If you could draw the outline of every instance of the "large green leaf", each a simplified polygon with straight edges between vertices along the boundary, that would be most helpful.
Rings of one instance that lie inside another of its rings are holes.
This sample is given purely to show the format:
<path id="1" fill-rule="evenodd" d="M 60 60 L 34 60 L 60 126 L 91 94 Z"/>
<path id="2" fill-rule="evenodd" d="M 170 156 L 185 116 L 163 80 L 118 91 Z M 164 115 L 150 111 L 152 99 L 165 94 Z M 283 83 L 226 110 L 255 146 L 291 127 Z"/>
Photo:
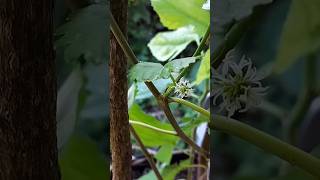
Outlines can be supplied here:
<path id="1" fill-rule="evenodd" d="M 129 75 L 131 79 L 138 82 L 151 81 L 157 80 L 160 79 L 165 79 L 169 78 L 171 73 L 175 72 L 179 72 L 182 69 L 187 67 L 192 63 L 196 62 L 196 57 L 190 57 L 186 58 L 176 59 L 169 62 L 164 66 L 159 63 L 145 62 L 141 62 L 133 66 L 130 70 L 130 71 Z"/>
<path id="2" fill-rule="evenodd" d="M 203 80 L 211 78 L 210 77 L 210 50 L 208 50 L 202 60 L 197 74 L 195 83 L 198 84 L 200 84 Z"/>
<path id="3" fill-rule="evenodd" d="M 320 1 L 316 0 L 300 1 L 302 0 L 293 0 L 290 9 L 286 22 L 284 26 L 280 43 L 278 54 L 276 59 L 275 70 L 279 72 L 284 70 L 292 64 L 298 59 L 303 57 L 307 54 L 311 53 L 317 50 L 319 50 L 320 44 Z"/>
<path id="4" fill-rule="evenodd" d="M 108 22 L 107 13 L 107 9 L 106 5 L 97 4 L 93 4 L 86 7 L 77 11 L 71 15 L 68 19 L 69 21 L 58 28 L 55 35 L 56 35 L 57 39 L 55 43 L 58 48 L 63 48 L 65 60 L 72 62 L 77 63 L 81 57 L 90 62 L 99 63 L 105 61 L 107 56 Z"/>
<path id="5" fill-rule="evenodd" d="M 134 128 L 141 139 L 145 146 L 152 147 L 156 147 L 164 145 L 176 145 L 176 144 L 179 139 L 178 137 L 169 134 L 165 134 L 139 125 L 133 125 Z M 144 123 L 160 129 L 172 131 L 174 131 L 172 126 L 170 125 L 172 124 L 162 122 L 151 116 L 144 113 L 137 104 L 133 104 L 130 109 L 129 112 L 129 119 L 135 121 Z"/>
<path id="6" fill-rule="evenodd" d="M 106 161 L 101 153 L 97 147 L 97 145 L 88 139 L 83 137 L 73 136 L 70 141 L 62 152 L 59 159 L 60 168 L 61 170 L 62 180 L 77 180 L 110 179 L 108 174 Z"/>
<path id="7" fill-rule="evenodd" d="M 160 61 L 165 61 L 174 59 L 177 56 L 192 42 L 195 41 L 199 44 L 199 35 L 194 31 L 194 27 L 192 26 L 185 26 L 187 27 L 182 27 L 174 31 L 162 32 L 159 33 L 152 38 L 148 45 L 149 48 L 154 57 L 155 57 Z"/>
<path id="8" fill-rule="evenodd" d="M 161 21 L 163 25 L 170 29 L 176 29 L 185 26 L 192 25 L 195 27 L 195 31 L 201 36 L 205 34 L 207 27 L 208 29 L 210 17 L 209 16 L 209 12 L 201 8 L 205 2 L 205 0 L 187 0 L 189 1 L 183 0 L 151 0 L 152 5 L 154 9 L 160 17 L 160 21 Z"/>

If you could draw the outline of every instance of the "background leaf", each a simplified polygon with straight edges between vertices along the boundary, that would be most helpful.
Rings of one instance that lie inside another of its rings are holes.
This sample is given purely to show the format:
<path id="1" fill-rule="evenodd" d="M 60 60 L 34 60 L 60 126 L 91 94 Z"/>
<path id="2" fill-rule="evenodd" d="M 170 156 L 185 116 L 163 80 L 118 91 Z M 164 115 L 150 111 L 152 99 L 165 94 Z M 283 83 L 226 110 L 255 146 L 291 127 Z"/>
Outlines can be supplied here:
<path id="1" fill-rule="evenodd" d="M 108 33 L 106 33 L 108 30 L 107 26 L 108 22 L 107 13 L 107 9 L 106 5 L 102 4 L 93 4 L 79 10 L 75 12 L 69 17 L 69 21 L 64 24 L 57 29 L 55 35 L 57 39 L 55 44 L 59 48 L 63 48 L 64 54 L 64 59 L 70 62 L 79 63 L 78 60 L 82 57 L 86 60 L 91 62 L 98 63 L 104 62 L 107 56 L 107 39 Z"/>
<path id="2" fill-rule="evenodd" d="M 202 60 L 197 74 L 195 83 L 199 85 L 203 80 L 211 78 L 210 77 L 210 50 L 208 50 L 205 54 L 205 55 Z"/>
<path id="3" fill-rule="evenodd" d="M 148 46 L 150 50 L 154 57 L 155 57 L 160 61 L 164 61 L 171 60 L 178 56 L 191 42 L 196 41 L 199 45 L 199 35 L 194 31 L 194 27 L 192 26 L 186 26 L 178 29 L 174 31 L 161 32 L 155 35 L 148 44 Z"/>
<path id="4" fill-rule="evenodd" d="M 314 51 L 319 50 L 320 44 L 320 1 L 316 0 L 303 1 L 299 0 L 293 0 L 290 9 L 286 22 L 284 26 L 280 42 L 280 46 L 278 52 L 276 60 L 275 69 L 278 73 L 284 70 L 297 60 Z"/>
<path id="5" fill-rule="evenodd" d="M 62 176 L 62 180 L 80 180 L 105 179 L 109 179 L 107 168 L 108 168 L 105 160 L 102 154 L 97 147 L 97 145 L 88 139 L 83 137 L 77 136 L 73 136 L 60 156 L 59 161 Z"/>
<path id="6" fill-rule="evenodd" d="M 60 89 L 59 88 L 57 99 L 57 139 L 58 149 L 61 149 L 64 144 L 66 143 L 73 132 L 75 125 L 77 117 L 78 101 L 80 90 L 83 84 L 82 75 L 80 69 L 75 69 L 69 76 L 65 81 Z"/>
<path id="7" fill-rule="evenodd" d="M 223 39 L 230 28 L 231 25 L 236 21 L 242 20 L 250 15 L 255 7 L 259 5 L 264 5 L 272 2 L 272 0 L 220 0 L 216 0 L 212 2 L 213 4 L 213 15 L 211 19 L 211 24 L 214 26 L 213 31 L 214 47 L 218 46 Z"/>

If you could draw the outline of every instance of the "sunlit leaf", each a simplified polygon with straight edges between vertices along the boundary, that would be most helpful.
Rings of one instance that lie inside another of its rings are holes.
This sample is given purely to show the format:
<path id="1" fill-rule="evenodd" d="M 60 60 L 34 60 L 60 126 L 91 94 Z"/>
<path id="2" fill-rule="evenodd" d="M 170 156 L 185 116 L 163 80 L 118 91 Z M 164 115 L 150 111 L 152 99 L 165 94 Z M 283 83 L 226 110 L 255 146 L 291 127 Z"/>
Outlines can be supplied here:
<path id="1" fill-rule="evenodd" d="M 150 129 L 139 125 L 133 125 L 134 128 L 141 139 L 145 146 L 152 147 L 158 147 L 164 145 L 175 145 L 179 139 L 179 138 L 173 135 L 167 134 Z M 172 124 L 162 122 L 151 116 L 144 113 L 137 104 L 133 104 L 130 109 L 129 112 L 129 119 L 132 120 L 148 124 L 154 127 L 165 130 L 174 131 L 172 126 L 170 125 Z"/>
<path id="2" fill-rule="evenodd" d="M 168 166 L 162 170 L 161 169 L 161 174 L 164 180 L 175 180 L 175 178 L 178 174 L 179 173 L 183 170 L 187 169 L 187 168 L 191 167 L 190 159 L 188 159 L 183 161 L 178 164 Z M 157 178 L 152 170 L 149 173 L 139 178 L 139 180 L 150 180 L 157 179 Z"/>
<path id="3" fill-rule="evenodd" d="M 151 3 L 154 9 L 160 17 L 160 20 L 163 25 L 170 29 L 176 29 L 185 26 L 192 25 L 195 27 L 195 31 L 200 35 L 204 35 L 209 25 L 210 16 L 208 11 L 204 10 L 202 7 L 206 0 L 187 0 L 187 4 L 185 0 L 151 0 Z"/>
<path id="4" fill-rule="evenodd" d="M 159 150 L 155 156 L 156 159 L 163 163 L 170 164 L 172 156 L 173 151 L 175 146 L 171 145 L 163 145 Z"/>
<path id="5" fill-rule="evenodd" d="M 148 44 L 149 49 L 150 49 L 153 56 L 157 58 L 160 61 L 164 61 L 171 60 L 178 56 L 188 45 L 189 44 L 194 41 L 198 43 L 199 43 L 199 35 L 194 31 L 194 27 L 192 26 L 185 26 L 187 27 L 182 27 L 174 31 L 162 32 L 159 33 L 154 36 Z"/>

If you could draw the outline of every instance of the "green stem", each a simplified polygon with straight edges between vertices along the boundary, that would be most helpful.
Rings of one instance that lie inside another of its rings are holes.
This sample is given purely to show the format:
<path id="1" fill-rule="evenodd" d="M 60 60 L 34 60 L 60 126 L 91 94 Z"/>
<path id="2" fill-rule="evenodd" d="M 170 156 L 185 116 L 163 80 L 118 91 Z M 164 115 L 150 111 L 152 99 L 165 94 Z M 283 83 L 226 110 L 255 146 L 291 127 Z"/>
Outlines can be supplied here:
<path id="1" fill-rule="evenodd" d="M 212 115 L 212 119 L 210 123 L 209 122 L 209 127 L 212 129 L 218 130 L 240 138 L 263 149 L 263 150 L 273 154 L 290 163 L 294 166 L 296 166 L 308 172 L 318 178 L 320 178 L 320 160 L 305 152 L 272 136 L 265 133 L 238 121 L 225 117 L 217 115 Z"/>
<path id="2" fill-rule="evenodd" d="M 120 28 L 114 18 L 110 11 L 107 12 L 109 12 L 110 22 L 110 27 L 113 34 L 117 40 L 119 45 L 120 45 L 123 50 L 123 51 L 127 57 L 133 64 L 137 64 L 139 61 L 130 47 L 130 46 L 127 41 L 126 38 L 122 32 Z"/>
<path id="3" fill-rule="evenodd" d="M 129 123 L 133 125 L 137 125 L 140 126 L 145 127 L 152 130 L 165 134 L 177 136 L 177 133 L 174 131 L 166 130 L 152 126 L 148 124 L 141 122 L 130 120 L 129 119 Z"/>
<path id="4" fill-rule="evenodd" d="M 170 77 L 174 85 L 176 85 L 176 82 L 173 76 L 172 75 L 171 73 L 170 76 Z"/>
<path id="5" fill-rule="evenodd" d="M 206 110 L 201 107 L 190 102 L 183 99 L 173 97 L 169 99 L 171 102 L 175 102 L 186 106 L 189 107 L 194 110 L 209 118 L 210 118 L 210 112 Z"/>

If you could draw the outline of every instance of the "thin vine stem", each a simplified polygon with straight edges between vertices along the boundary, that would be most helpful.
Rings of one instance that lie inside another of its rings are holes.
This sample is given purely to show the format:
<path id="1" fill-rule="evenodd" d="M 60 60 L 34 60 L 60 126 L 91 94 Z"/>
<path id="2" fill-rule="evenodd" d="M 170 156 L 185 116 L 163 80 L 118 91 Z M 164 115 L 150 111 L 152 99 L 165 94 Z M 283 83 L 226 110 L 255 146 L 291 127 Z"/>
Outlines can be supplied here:
<path id="1" fill-rule="evenodd" d="M 186 106 L 196 111 L 209 118 L 210 118 L 210 112 L 199 106 L 183 99 L 179 98 L 172 97 L 168 100 L 170 100 L 170 102 L 175 102 Z"/>
<path id="2" fill-rule="evenodd" d="M 140 139 L 138 135 L 132 126 L 131 124 L 130 126 L 130 131 L 134 138 L 135 138 L 143 153 L 149 163 L 150 166 L 154 172 L 157 177 L 158 180 L 163 180 L 162 176 L 161 175 L 157 168 L 152 156 L 149 153 L 143 143 L 141 139 Z"/>
<path id="3" fill-rule="evenodd" d="M 291 165 L 296 166 L 302 169 L 316 177 L 320 179 L 320 160 L 313 156 L 299 149 L 276 138 L 263 132 L 241 122 L 233 119 L 222 116 L 216 115 L 211 115 L 212 119 L 209 124 L 210 129 L 218 130 L 223 132 L 240 138 L 263 149 L 265 151 L 273 154 L 290 163 Z"/>
<path id="4" fill-rule="evenodd" d="M 157 89 L 152 82 L 145 82 L 146 85 L 156 99 L 159 105 L 163 110 L 165 113 L 167 118 L 177 133 L 180 138 L 189 145 L 193 147 L 196 151 L 203 155 L 207 157 L 210 156 L 208 155 L 210 154 L 200 147 L 187 136 L 182 130 L 175 119 L 168 105 L 168 101 L 166 97 L 162 96 L 160 92 Z M 112 32 L 128 59 L 129 60 L 130 60 L 132 64 L 137 64 L 139 61 L 132 50 L 128 43 L 126 39 L 116 22 L 111 12 L 109 11 L 108 10 L 111 22 L 110 24 Z"/>
<path id="5" fill-rule="evenodd" d="M 148 128 L 149 129 L 156 131 L 161 133 L 170 135 L 177 136 L 177 133 L 174 131 L 166 130 L 155 127 L 145 123 L 131 120 L 129 120 L 129 123 L 132 125 L 136 125 Z"/>
<path id="6" fill-rule="evenodd" d="M 209 127 L 212 129 L 219 130 L 223 132 L 243 139 L 261 148 L 266 151 L 271 153 L 290 163 L 295 166 L 299 167 L 304 170 L 308 172 L 316 177 L 320 177 L 320 160 L 305 152 L 272 136 L 250 126 L 233 119 L 222 116 L 216 115 L 211 116 L 212 119 L 209 123 Z M 184 105 L 191 108 L 196 111 L 207 117 L 210 117 L 210 112 L 194 104 L 179 98 L 170 98 L 171 102 L 176 102 Z"/>

